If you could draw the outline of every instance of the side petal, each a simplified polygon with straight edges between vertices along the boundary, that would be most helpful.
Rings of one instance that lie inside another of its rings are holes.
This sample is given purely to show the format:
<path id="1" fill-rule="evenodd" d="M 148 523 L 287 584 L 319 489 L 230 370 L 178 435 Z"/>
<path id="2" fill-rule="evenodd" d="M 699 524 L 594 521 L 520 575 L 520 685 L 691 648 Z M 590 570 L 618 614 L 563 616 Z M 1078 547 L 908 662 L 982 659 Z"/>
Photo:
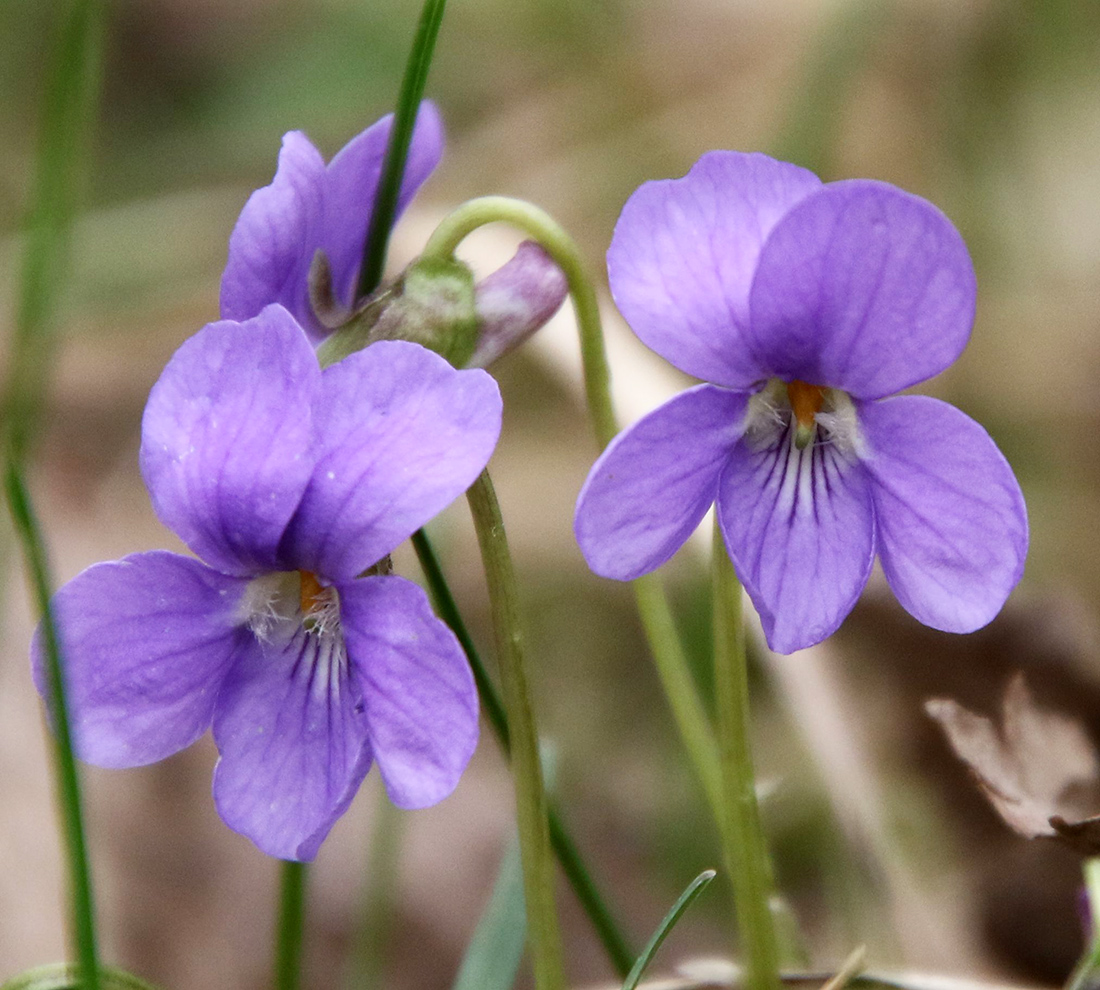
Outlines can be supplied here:
<path id="1" fill-rule="evenodd" d="M 393 120 L 393 114 L 385 116 L 349 142 L 331 161 L 323 178 L 323 218 L 316 230 L 307 265 L 317 247 L 323 249 L 330 260 L 335 295 L 346 307 L 353 304 L 354 284 L 358 277 L 367 233 Z M 395 221 L 441 160 L 444 144 L 444 131 L 440 114 L 433 103 L 426 101 L 420 105 L 411 141 L 398 200 Z"/>
<path id="2" fill-rule="evenodd" d="M 769 448 L 754 450 L 746 443 L 738 444 L 720 479 L 717 516 L 735 569 L 758 611 L 769 646 L 778 653 L 790 653 L 817 643 L 835 631 L 850 611 L 870 576 L 875 551 L 874 518 L 869 482 L 861 465 L 828 444 L 819 442 L 800 451 L 793 445 L 790 432 Z"/>
<path id="3" fill-rule="evenodd" d="M 1022 575 L 1028 544 L 1027 515 L 1021 490 L 1008 463 L 983 428 L 956 408 L 930 397 L 906 396 L 859 405 L 859 416 L 870 451 L 865 465 L 872 476 L 880 555 L 888 582 L 904 608 L 925 625 L 952 632 L 970 632 L 991 622 Z"/>
<path id="4" fill-rule="evenodd" d="M 976 282 L 966 245 L 950 221 L 931 203 L 884 183 L 864 179 L 829 184 L 791 210 L 770 234 L 761 254 L 751 293 L 751 326 L 746 345 L 770 375 L 842 389 L 862 399 L 887 396 L 939 373 L 956 359 L 968 341 L 974 315 Z"/>
<path id="5" fill-rule="evenodd" d="M 350 672 L 344 646 L 338 635 L 315 635 L 299 625 L 264 643 L 254 637 L 242 648 L 218 698 L 213 723 L 214 739 L 221 756 L 214 772 L 213 793 L 218 812 L 228 826 L 246 836 L 268 855 L 291 860 L 311 860 L 336 821 L 348 808 L 372 763 L 362 696 L 357 678 Z"/>
<path id="6" fill-rule="evenodd" d="M 594 465 L 579 495 L 574 522 L 575 537 L 591 569 L 600 576 L 627 581 L 653 570 L 668 560 L 692 533 L 716 498 L 721 470 L 742 432 L 749 395 L 703 384 L 690 389 L 661 406 L 615 438 Z"/>
<path id="7" fill-rule="evenodd" d="M 324 370 L 321 389 L 314 409 L 316 468 L 280 552 L 287 569 L 302 568 L 334 581 L 351 579 L 392 550 L 466 490 L 489 461 L 501 426 L 501 399 L 495 381 L 483 370 L 456 370 L 441 357 L 414 343 L 382 340 Z"/>
<path id="8" fill-rule="evenodd" d="M 77 756 L 88 763 L 111 768 L 138 766 L 158 761 L 190 745 L 209 727 L 220 686 L 243 635 L 240 607 L 246 581 L 222 575 L 193 559 L 158 550 L 92 566 L 62 587 L 52 598 L 65 670 Z M 33 676 L 40 694 L 48 696 L 42 629 L 37 630 L 32 647 Z"/>
<path id="9" fill-rule="evenodd" d="M 766 376 L 742 342 L 748 323 L 750 288 L 762 245 L 775 224 L 799 202 L 822 186 L 818 178 L 804 169 L 757 154 L 717 151 L 703 155 L 682 179 L 647 182 L 634 192 L 622 210 L 608 252 L 609 283 L 616 305 L 640 340 L 675 366 L 696 377 L 729 387 L 746 388 Z"/>
<path id="10" fill-rule="evenodd" d="M 221 281 L 220 310 L 223 319 L 242 321 L 255 317 L 269 304 L 280 303 L 305 325 L 313 321 L 308 299 L 307 276 L 313 253 L 308 244 L 310 232 L 319 225 L 322 214 L 321 186 L 325 168 L 322 156 L 303 133 L 294 131 L 284 135 L 276 173 L 271 184 L 254 192 L 245 205 L 230 237 L 227 263 Z"/>
<path id="11" fill-rule="evenodd" d="M 300 327 L 282 306 L 271 306 L 253 319 L 240 323 L 224 321 L 208 325 L 179 347 L 151 391 L 142 422 L 141 469 L 158 516 L 198 555 L 222 572 L 250 575 L 273 568 L 276 547 L 303 494 L 312 472 L 312 400 L 321 378 L 316 358 Z"/>
<path id="12" fill-rule="evenodd" d="M 397 577 L 373 577 L 337 585 L 349 660 L 357 671 L 362 687 L 371 745 L 391 801 L 401 808 L 423 808 L 437 803 L 453 791 L 476 746 L 478 735 L 478 699 L 473 677 L 461 647 L 447 626 L 434 615 L 423 590 L 413 583 Z"/>

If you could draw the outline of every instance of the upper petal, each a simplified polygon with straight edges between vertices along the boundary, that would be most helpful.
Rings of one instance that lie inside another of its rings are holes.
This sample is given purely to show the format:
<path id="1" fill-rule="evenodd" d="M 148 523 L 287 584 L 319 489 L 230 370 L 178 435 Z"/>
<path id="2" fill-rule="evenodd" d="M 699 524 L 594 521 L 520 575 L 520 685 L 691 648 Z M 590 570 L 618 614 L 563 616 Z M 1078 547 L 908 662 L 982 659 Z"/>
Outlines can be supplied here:
<path id="1" fill-rule="evenodd" d="M 336 820 L 346 811 L 371 765 L 371 753 L 358 678 L 352 674 L 339 636 L 316 635 L 299 626 L 265 643 L 253 637 L 243 646 L 218 698 L 213 724 L 214 738 L 220 754 L 213 785 L 216 807 L 227 825 L 251 839 L 264 853 L 284 859 L 311 860 Z"/>
<path id="2" fill-rule="evenodd" d="M 309 250 L 309 261 L 317 247 L 324 249 L 330 263 L 337 300 L 349 306 L 353 303 L 354 284 L 358 277 L 364 246 L 393 120 L 393 114 L 384 117 L 349 142 L 333 159 L 326 171 L 323 183 L 323 218 L 314 235 L 316 242 Z M 442 158 L 444 133 L 441 117 L 433 103 L 426 101 L 420 105 L 408 153 L 395 215 L 396 220 Z"/>
<path id="3" fill-rule="evenodd" d="M 61 645 L 76 753 L 84 761 L 104 767 L 131 767 L 158 761 L 190 745 L 209 727 L 219 688 L 244 633 L 239 612 L 246 581 L 220 574 L 195 560 L 161 550 L 91 566 L 56 592 L 52 602 Z M 47 697 L 45 656 L 40 627 L 31 646 L 34 678 L 39 691 Z"/>
<path id="4" fill-rule="evenodd" d="M 855 180 L 830 184 L 802 201 L 777 224 L 764 245 L 751 292 L 751 324 L 746 345 L 770 375 L 839 388 L 865 400 L 888 395 L 935 375 L 954 361 L 967 344 L 974 316 L 976 281 L 965 243 L 950 221 L 929 202 L 882 182 Z"/>
<path id="5" fill-rule="evenodd" d="M 641 341 L 682 370 L 701 379 L 743 389 L 765 376 L 744 344 L 748 321 L 750 287 L 762 246 L 772 228 L 792 207 L 821 186 L 820 180 L 807 170 L 760 155 L 717 150 L 702 156 L 683 179 L 647 182 L 634 192 L 623 208 L 608 251 L 609 282 L 615 303 Z"/>
<path id="6" fill-rule="evenodd" d="M 337 299 L 346 306 L 350 305 L 392 122 L 389 114 L 349 141 L 326 168 L 319 152 L 300 131 L 285 134 L 274 182 L 251 195 L 230 237 L 228 261 L 221 284 L 221 313 L 224 318 L 243 320 L 256 315 L 266 305 L 277 302 L 286 307 L 315 339 L 327 333 L 316 319 L 309 302 L 308 273 L 316 250 L 324 250 L 328 257 Z M 396 212 L 397 217 L 440 160 L 443 146 L 443 126 L 438 112 L 431 102 L 421 104 L 410 145 Z"/>
<path id="7" fill-rule="evenodd" d="M 870 450 L 866 465 L 872 477 L 880 555 L 887 580 L 902 605 L 922 623 L 948 632 L 971 632 L 992 620 L 1022 575 L 1028 542 L 1026 509 L 1019 486 L 1008 463 L 981 426 L 950 405 L 926 396 L 907 396 L 859 405 L 859 415 Z"/>
<path id="8" fill-rule="evenodd" d="M 875 552 L 874 517 L 868 479 L 860 464 L 833 445 L 819 441 L 801 451 L 794 447 L 789 431 L 772 446 L 755 450 L 746 442 L 737 445 L 719 482 L 718 520 L 734 567 L 759 613 L 769 646 L 777 652 L 788 653 L 816 644 L 834 632 L 853 607 L 870 574 Z"/>
<path id="9" fill-rule="evenodd" d="M 732 447 L 741 436 L 748 395 L 708 385 L 691 388 L 660 407 L 617 436 L 594 465 L 579 496 L 574 524 L 577 541 L 591 569 L 602 576 L 625 581 L 659 567 L 684 543 L 716 498 L 719 476 Z"/>
<path id="10" fill-rule="evenodd" d="M 399 577 L 374 577 L 340 584 L 341 614 L 349 657 L 361 680 L 371 745 L 391 801 L 402 808 L 422 808 L 436 803 L 452 793 L 474 750 L 478 736 L 478 702 L 475 682 L 461 647 L 447 626 L 433 614 L 423 589 Z"/>
<path id="11" fill-rule="evenodd" d="M 271 306 L 255 318 L 241 323 L 226 321 L 209 324 L 179 347 L 152 390 L 142 420 L 141 468 L 157 514 L 196 554 L 225 573 L 245 574 L 273 569 L 276 547 L 304 492 L 312 471 L 311 405 L 321 377 L 315 356 L 302 330 L 281 306 Z"/>
<path id="12" fill-rule="evenodd" d="M 221 318 L 242 321 L 255 316 L 269 304 L 279 302 L 307 326 L 315 320 L 309 306 L 307 277 L 312 255 L 308 245 L 310 231 L 317 228 L 322 214 L 322 184 L 325 168 L 322 156 L 303 133 L 294 130 L 284 136 L 273 183 L 253 192 L 240 215 L 230 238 L 227 264 L 222 276 L 220 306 Z"/>
<path id="13" fill-rule="evenodd" d="M 316 468 L 280 552 L 287 568 L 305 568 L 334 581 L 350 579 L 383 557 L 467 489 L 487 463 L 497 442 L 501 423 L 501 399 L 495 381 L 483 370 L 456 370 L 441 357 L 414 343 L 382 340 L 326 369 L 314 411 Z"/>

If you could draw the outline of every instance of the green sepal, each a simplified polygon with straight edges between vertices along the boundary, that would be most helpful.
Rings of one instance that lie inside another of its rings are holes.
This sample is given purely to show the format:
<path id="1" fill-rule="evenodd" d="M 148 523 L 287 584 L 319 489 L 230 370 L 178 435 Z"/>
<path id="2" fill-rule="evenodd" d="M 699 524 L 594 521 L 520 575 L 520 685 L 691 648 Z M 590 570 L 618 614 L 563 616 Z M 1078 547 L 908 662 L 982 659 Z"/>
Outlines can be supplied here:
<path id="1" fill-rule="evenodd" d="M 465 264 L 452 259 L 422 258 L 413 262 L 392 287 L 369 301 L 343 326 L 322 343 L 318 349 L 318 357 L 322 366 L 328 366 L 373 343 L 383 340 L 404 340 L 417 343 L 439 354 L 457 368 L 465 367 L 477 344 L 478 322 L 475 305 L 473 272 Z"/>
<path id="2" fill-rule="evenodd" d="M 82 990 L 85 984 L 80 978 L 79 967 L 66 963 L 53 963 L 26 971 L 11 978 L 0 986 L 0 990 Z M 110 967 L 100 967 L 98 972 L 100 990 L 158 990 L 155 986 L 121 970 Z"/>

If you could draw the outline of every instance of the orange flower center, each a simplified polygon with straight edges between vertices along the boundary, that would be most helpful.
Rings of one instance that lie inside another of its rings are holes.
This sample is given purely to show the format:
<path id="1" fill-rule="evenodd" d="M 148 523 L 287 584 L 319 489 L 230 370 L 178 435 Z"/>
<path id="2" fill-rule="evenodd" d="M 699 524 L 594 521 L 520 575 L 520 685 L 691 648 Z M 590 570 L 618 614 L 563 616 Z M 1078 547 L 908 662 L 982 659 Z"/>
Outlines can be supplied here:
<path id="1" fill-rule="evenodd" d="M 325 589 L 312 572 L 300 570 L 300 604 L 302 613 L 307 616 L 321 608 L 326 603 L 328 596 Z"/>
<path id="2" fill-rule="evenodd" d="M 805 428 L 812 428 L 815 423 L 815 414 L 822 409 L 824 401 L 824 388 L 808 384 L 799 380 L 793 380 L 787 384 L 788 397 L 792 411 L 800 427 Z"/>

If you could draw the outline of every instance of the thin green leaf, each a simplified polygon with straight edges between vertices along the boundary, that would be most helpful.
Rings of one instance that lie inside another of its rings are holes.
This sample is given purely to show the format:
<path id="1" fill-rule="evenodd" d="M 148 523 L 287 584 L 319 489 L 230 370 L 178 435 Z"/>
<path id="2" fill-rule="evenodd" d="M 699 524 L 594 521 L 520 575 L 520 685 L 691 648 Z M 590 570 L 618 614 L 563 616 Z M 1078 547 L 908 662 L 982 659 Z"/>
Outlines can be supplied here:
<path id="1" fill-rule="evenodd" d="M 9 460 L 4 481 L 9 507 L 22 547 L 37 607 L 41 616 L 41 633 L 46 662 L 48 706 L 53 718 L 53 754 L 69 874 L 71 922 L 76 957 L 84 974 L 84 990 L 100 990 L 95 917 L 87 847 L 84 828 L 79 774 L 74 755 L 65 689 L 64 670 L 56 625 L 51 606 L 51 583 L 43 541 L 18 464 Z"/>
<path id="2" fill-rule="evenodd" d="M 513 985 L 523 954 L 526 937 L 526 922 L 522 873 L 518 840 L 513 839 L 505 852 L 490 900 L 470 941 L 452 990 L 508 990 Z"/>
<path id="3" fill-rule="evenodd" d="M 685 890 L 662 921 L 638 958 L 623 984 L 623 990 L 634 990 L 662 943 L 690 905 L 712 881 L 716 875 L 715 870 L 707 870 L 697 876 Z"/>
<path id="4" fill-rule="evenodd" d="M 417 114 L 423 94 L 447 0 L 425 0 L 413 45 L 406 67 L 384 161 L 381 180 L 377 189 L 366 239 L 357 292 L 357 298 L 364 298 L 376 289 L 382 278 L 390 230 L 394 221 L 399 193 Z"/>
<path id="5" fill-rule="evenodd" d="M 45 335 L 51 323 L 68 273 L 67 247 L 85 160 L 84 152 L 97 100 L 103 12 L 100 0 L 74 0 L 58 10 L 56 42 L 46 85 L 32 199 L 26 227 L 15 326 L 2 411 L 14 450 L 22 453 L 33 430 L 50 351 Z"/>

